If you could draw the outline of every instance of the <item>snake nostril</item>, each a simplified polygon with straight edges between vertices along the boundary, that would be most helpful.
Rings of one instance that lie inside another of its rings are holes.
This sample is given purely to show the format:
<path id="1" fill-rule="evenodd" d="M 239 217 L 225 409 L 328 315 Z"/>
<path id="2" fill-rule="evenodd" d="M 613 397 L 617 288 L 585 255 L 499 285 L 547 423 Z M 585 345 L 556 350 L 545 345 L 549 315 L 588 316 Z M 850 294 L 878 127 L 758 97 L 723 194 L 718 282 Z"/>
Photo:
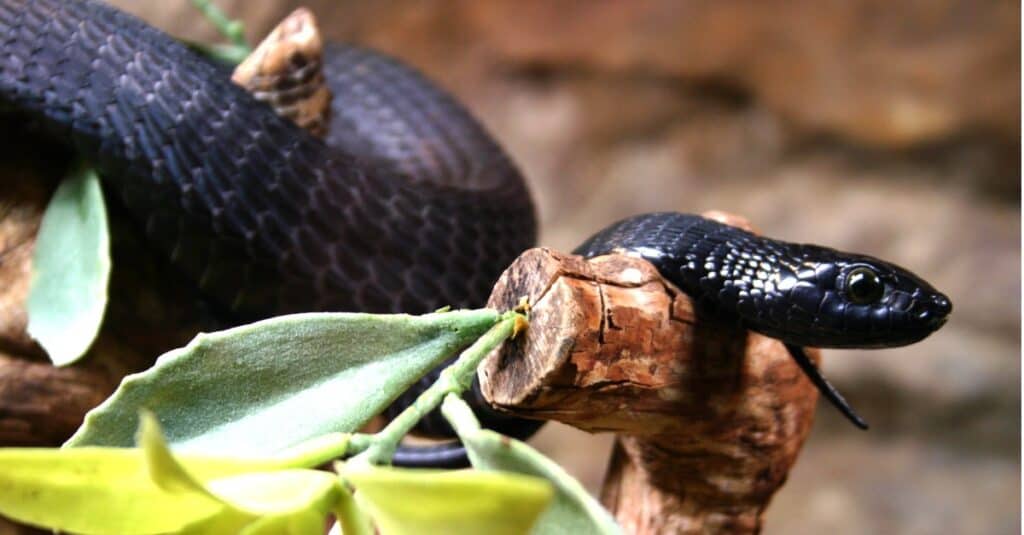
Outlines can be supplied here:
<path id="1" fill-rule="evenodd" d="M 932 300 L 938 317 L 943 317 L 951 313 L 952 306 L 951 301 L 945 296 L 941 294 L 938 294 L 933 296 Z"/>

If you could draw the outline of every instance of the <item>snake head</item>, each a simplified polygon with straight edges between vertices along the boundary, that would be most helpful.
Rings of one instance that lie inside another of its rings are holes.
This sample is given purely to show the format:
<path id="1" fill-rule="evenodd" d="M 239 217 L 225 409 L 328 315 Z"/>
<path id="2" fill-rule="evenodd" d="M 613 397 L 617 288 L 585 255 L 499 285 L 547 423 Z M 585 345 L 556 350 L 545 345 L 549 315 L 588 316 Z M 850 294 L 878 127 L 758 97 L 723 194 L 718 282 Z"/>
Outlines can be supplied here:
<path id="1" fill-rule="evenodd" d="M 841 252 L 818 246 L 803 245 L 799 247 L 798 261 L 788 275 L 782 275 L 778 288 L 790 299 L 792 304 L 813 317 L 804 345 L 823 347 L 890 347 L 912 344 L 930 335 L 945 323 L 952 308 L 951 300 L 928 283 L 904 268 L 872 257 Z"/>

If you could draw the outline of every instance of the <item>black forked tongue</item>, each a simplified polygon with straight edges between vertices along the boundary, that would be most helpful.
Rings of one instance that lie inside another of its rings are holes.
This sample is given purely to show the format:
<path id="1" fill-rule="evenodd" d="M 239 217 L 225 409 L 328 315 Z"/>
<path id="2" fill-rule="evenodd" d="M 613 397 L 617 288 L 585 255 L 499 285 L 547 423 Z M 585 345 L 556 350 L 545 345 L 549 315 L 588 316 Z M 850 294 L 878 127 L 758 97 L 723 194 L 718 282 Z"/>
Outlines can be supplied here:
<path id="1" fill-rule="evenodd" d="M 802 347 L 789 344 L 785 344 L 788 351 L 807 377 L 816 387 L 820 393 L 852 423 L 857 427 L 863 430 L 868 429 L 868 424 L 856 413 L 834 386 L 829 383 L 806 354 Z"/>

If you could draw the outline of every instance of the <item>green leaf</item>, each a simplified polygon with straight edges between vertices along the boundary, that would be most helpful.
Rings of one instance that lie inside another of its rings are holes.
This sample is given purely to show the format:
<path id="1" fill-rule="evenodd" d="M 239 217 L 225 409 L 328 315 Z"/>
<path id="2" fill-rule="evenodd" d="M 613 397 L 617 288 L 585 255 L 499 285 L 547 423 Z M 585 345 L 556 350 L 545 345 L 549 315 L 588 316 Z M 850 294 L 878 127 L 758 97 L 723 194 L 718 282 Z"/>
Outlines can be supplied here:
<path id="1" fill-rule="evenodd" d="M 448 395 L 442 405 L 442 411 L 459 436 L 466 449 L 473 467 L 479 470 L 495 470 L 520 473 L 543 478 L 551 482 L 556 490 L 555 499 L 537 523 L 532 533 L 539 534 L 588 533 L 597 534 L 620 534 L 621 530 L 611 515 L 587 492 L 585 488 L 556 463 L 541 454 L 523 442 L 506 437 L 490 430 L 482 429 L 468 405 L 460 397 Z"/>
<path id="2" fill-rule="evenodd" d="M 100 534 L 161 533 L 176 532 L 223 509 L 223 505 L 204 495 L 193 493 L 167 493 L 149 479 L 141 449 L 83 448 L 76 450 L 0 448 L 0 514 L 22 522 L 77 533 Z"/>
<path id="3" fill-rule="evenodd" d="M 173 456 L 164 439 L 155 416 L 148 412 L 142 412 L 138 437 L 138 445 L 142 449 L 150 479 L 159 487 L 168 493 L 197 493 L 212 499 L 218 499 L 210 493 L 183 468 Z"/>
<path id="4" fill-rule="evenodd" d="M 480 362 L 514 332 L 516 326 L 520 321 L 520 314 L 510 311 L 501 315 L 498 322 L 459 355 L 457 359 L 445 368 L 431 386 L 421 392 L 416 400 L 395 417 L 380 431 L 372 437 L 371 442 L 365 450 L 349 460 L 349 464 L 358 463 L 381 465 L 388 464 L 400 440 L 427 414 L 436 408 L 449 393 L 460 394 L 471 386 Z"/>
<path id="5" fill-rule="evenodd" d="M 494 472 L 463 471 L 414 470 L 375 467 L 350 473 L 343 468 L 342 477 L 354 486 L 356 498 L 370 514 L 383 535 L 407 535 L 445 533 L 497 535 L 528 533 L 532 525 L 551 500 L 552 488 L 547 482 L 541 479 L 514 474 Z"/>
<path id="6" fill-rule="evenodd" d="M 340 483 L 335 473 L 306 469 L 287 469 L 267 472 L 255 472 L 211 480 L 207 484 L 210 491 L 242 510 L 261 515 L 274 515 L 284 512 L 299 511 L 312 507 L 322 512 L 321 519 L 336 502 L 336 488 Z"/>
<path id="7" fill-rule="evenodd" d="M 330 535 L 376 535 L 370 519 L 360 507 L 347 486 L 341 484 L 342 495 L 334 509 L 334 513 L 336 520 L 335 524 L 329 532 Z"/>
<path id="8" fill-rule="evenodd" d="M 109 237 L 105 207 L 97 175 L 94 170 L 83 167 L 62 181 L 46 209 L 35 243 L 32 280 L 27 301 L 28 332 L 46 350 L 54 364 L 61 366 L 74 362 L 86 353 L 99 331 L 107 301 L 107 292 L 110 269 Z"/>
<path id="9" fill-rule="evenodd" d="M 153 482 L 169 493 L 182 493 L 205 497 L 223 505 L 217 513 L 190 524 L 183 532 L 192 534 L 247 533 L 277 533 L 319 535 L 323 530 L 327 513 L 337 506 L 345 494 L 335 474 L 311 470 L 288 469 L 269 471 L 256 471 L 269 462 L 253 462 L 251 471 L 234 475 L 206 480 L 205 485 L 193 477 L 187 467 L 191 464 L 187 455 L 180 461 L 170 452 L 154 416 L 143 412 L 139 436 L 140 445 L 144 453 L 149 474 Z M 233 469 L 240 465 L 230 461 L 227 465 Z M 212 464 L 209 459 L 203 459 L 207 466 Z"/>
<path id="10" fill-rule="evenodd" d="M 287 515 L 276 515 L 262 517 L 250 524 L 240 531 L 240 535 L 298 535 L 302 534 L 319 535 L 324 534 L 325 515 L 318 511 L 304 509 Z"/>
<path id="11" fill-rule="evenodd" d="M 267 469 L 288 464 L 280 459 L 246 461 L 205 457 L 172 456 L 152 415 L 143 416 L 140 432 L 140 448 L 0 449 L 0 514 L 27 523 L 64 531 L 91 534 L 123 534 L 178 533 L 201 534 L 240 533 L 276 533 L 321 534 L 328 512 L 343 505 L 345 491 L 334 474 L 312 470 Z"/>
<path id="12" fill-rule="evenodd" d="M 276 318 L 221 332 L 198 335 L 188 346 L 164 354 L 150 370 L 125 378 L 115 394 L 87 415 L 84 424 L 65 446 L 108 445 L 131 446 L 140 408 L 155 412 L 174 451 L 249 457 L 267 457 L 314 437 L 337 431 L 355 431 L 420 377 L 452 354 L 476 339 L 498 320 L 498 314 L 488 309 L 413 316 L 334 313 L 301 314 Z"/>
<path id="13" fill-rule="evenodd" d="M 182 532 L 192 534 L 253 533 L 261 534 L 277 533 L 319 535 L 323 533 L 327 515 L 339 501 L 343 492 L 338 477 L 332 473 L 313 470 L 298 470 L 293 469 L 268 472 L 255 472 L 207 481 L 205 490 L 218 498 L 223 506 L 218 513 L 190 525 Z"/>

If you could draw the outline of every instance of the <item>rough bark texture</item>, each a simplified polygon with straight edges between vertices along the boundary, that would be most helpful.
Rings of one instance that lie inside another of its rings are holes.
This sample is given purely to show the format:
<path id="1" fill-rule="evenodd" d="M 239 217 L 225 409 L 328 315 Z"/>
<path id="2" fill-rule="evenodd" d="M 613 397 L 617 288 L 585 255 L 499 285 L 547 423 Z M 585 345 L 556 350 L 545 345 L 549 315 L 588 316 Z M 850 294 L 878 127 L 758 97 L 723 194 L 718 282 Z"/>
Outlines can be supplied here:
<path id="1" fill-rule="evenodd" d="M 490 356 L 480 371 L 483 393 L 493 404 L 514 414 L 556 420 L 593 432 L 608 431 L 620 434 L 601 495 L 604 502 L 628 533 L 751 533 L 760 530 L 762 512 L 776 490 L 783 484 L 811 427 L 817 395 L 780 342 L 760 335 L 700 322 L 689 298 L 668 282 L 646 261 L 623 255 L 610 255 L 589 260 L 544 249 L 530 249 L 512 264 L 495 287 L 489 306 L 509 308 L 525 297 L 531 306 L 529 331 Z"/>

